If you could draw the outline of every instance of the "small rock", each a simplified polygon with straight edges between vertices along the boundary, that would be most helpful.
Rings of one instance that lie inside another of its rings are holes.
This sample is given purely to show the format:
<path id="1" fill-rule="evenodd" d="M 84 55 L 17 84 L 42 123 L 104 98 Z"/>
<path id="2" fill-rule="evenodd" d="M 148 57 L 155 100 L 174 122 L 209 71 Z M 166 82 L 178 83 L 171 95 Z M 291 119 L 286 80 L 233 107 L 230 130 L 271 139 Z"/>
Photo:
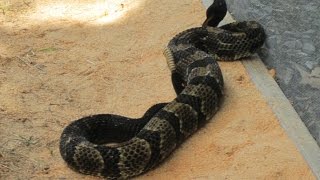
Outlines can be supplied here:
<path id="1" fill-rule="evenodd" d="M 317 67 L 313 69 L 310 75 L 311 77 L 320 78 L 320 67 Z"/>
<path id="2" fill-rule="evenodd" d="M 269 75 L 273 77 L 271 78 L 275 78 L 276 76 L 276 70 L 272 68 L 273 69 L 268 70 Z"/>
<path id="3" fill-rule="evenodd" d="M 294 49 L 295 47 L 296 42 L 294 41 L 287 41 L 283 44 L 284 48 Z"/>
<path id="4" fill-rule="evenodd" d="M 240 82 L 244 80 L 244 78 L 241 74 L 236 80 Z"/>
<path id="5" fill-rule="evenodd" d="M 315 62 L 311 61 L 307 61 L 306 60 L 305 65 L 309 70 L 312 70 L 316 64 Z"/>
<path id="6" fill-rule="evenodd" d="M 300 40 L 296 40 L 295 43 L 295 48 L 297 49 L 301 49 L 303 46 L 302 42 Z"/>
<path id="7" fill-rule="evenodd" d="M 283 34 L 284 37 L 294 37 L 295 35 L 296 34 L 290 31 L 285 31 Z"/>
<path id="8" fill-rule="evenodd" d="M 268 38 L 266 43 L 268 47 L 272 49 L 276 49 L 278 47 L 279 41 L 279 37 L 275 35 L 274 35 L 272 36 L 271 36 Z"/>
<path id="9" fill-rule="evenodd" d="M 315 49 L 315 46 L 311 43 L 304 43 L 303 48 L 302 47 L 303 52 L 308 53 L 306 54 L 310 54 L 314 53 Z"/>

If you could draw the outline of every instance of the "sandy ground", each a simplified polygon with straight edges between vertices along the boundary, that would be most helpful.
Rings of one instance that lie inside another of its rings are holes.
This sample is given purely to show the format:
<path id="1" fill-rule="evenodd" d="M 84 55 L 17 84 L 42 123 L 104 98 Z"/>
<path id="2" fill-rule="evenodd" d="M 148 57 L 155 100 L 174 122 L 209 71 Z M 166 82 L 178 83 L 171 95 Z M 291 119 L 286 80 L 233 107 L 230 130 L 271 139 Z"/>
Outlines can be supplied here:
<path id="1" fill-rule="evenodd" d="M 113 113 L 135 117 L 141 116 L 147 108 L 156 103 L 171 101 L 175 96 L 170 79 L 170 73 L 162 53 L 163 48 L 175 34 L 190 27 L 199 26 L 204 19 L 205 11 L 199 0 L 164 0 L 158 1 L 136 0 L 120 0 L 115 4 L 113 0 L 99 1 L 75 1 L 21 0 L 19 1 L 0 1 L 0 154 L 0 178 L 5 179 L 90 179 L 94 177 L 80 175 L 69 169 L 61 158 L 58 149 L 59 137 L 64 127 L 73 120 L 87 115 L 99 113 Z M 137 178 L 141 179 L 299 179 L 314 179 L 313 175 L 303 159 L 278 123 L 271 110 L 251 82 L 244 68 L 240 62 L 220 63 L 224 75 L 226 86 L 225 100 L 220 111 L 206 126 L 189 139 L 173 153 L 171 157 L 157 168 Z"/>

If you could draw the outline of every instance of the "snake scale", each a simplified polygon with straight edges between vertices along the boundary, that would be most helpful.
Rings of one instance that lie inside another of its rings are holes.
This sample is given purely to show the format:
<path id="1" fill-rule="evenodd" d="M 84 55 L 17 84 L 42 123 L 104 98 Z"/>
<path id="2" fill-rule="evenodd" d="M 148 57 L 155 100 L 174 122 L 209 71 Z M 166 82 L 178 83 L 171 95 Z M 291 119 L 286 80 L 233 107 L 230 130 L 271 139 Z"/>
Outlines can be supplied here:
<path id="1" fill-rule="evenodd" d="M 251 21 L 231 23 L 217 28 L 217 26 L 226 14 L 227 8 L 224 0 L 215 0 L 206 12 L 207 18 L 201 27 L 191 28 L 180 33 L 170 40 L 164 52 L 167 62 L 172 74 L 172 81 L 177 97 L 171 102 L 157 104 L 148 109 L 142 118 L 136 119 L 110 114 L 98 114 L 78 119 L 67 126 L 62 133 L 60 143 L 60 152 L 62 157 L 72 169 L 81 173 L 99 176 L 109 179 L 126 179 L 143 173 L 156 166 L 171 154 L 176 147 L 214 116 L 218 109 L 223 96 L 223 78 L 217 60 L 231 61 L 252 55 L 261 47 L 265 39 L 265 34 L 263 28 L 257 22 Z"/>

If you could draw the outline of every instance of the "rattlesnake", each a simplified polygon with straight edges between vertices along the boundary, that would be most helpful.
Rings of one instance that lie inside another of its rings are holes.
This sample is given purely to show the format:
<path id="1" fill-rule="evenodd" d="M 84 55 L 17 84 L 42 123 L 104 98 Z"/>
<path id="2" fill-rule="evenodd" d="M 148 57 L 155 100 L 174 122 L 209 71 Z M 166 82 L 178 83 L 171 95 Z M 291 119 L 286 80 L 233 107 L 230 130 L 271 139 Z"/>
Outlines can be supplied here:
<path id="1" fill-rule="evenodd" d="M 108 114 L 102 114 L 85 117 L 73 122 L 65 128 L 61 136 L 60 151 L 62 157 L 72 169 L 82 173 L 100 176 L 110 179 L 126 179 L 143 173 L 156 166 L 163 160 L 184 140 L 192 134 L 207 121 L 211 119 L 217 111 L 223 95 L 223 78 L 217 60 L 234 60 L 249 56 L 262 46 L 265 36 L 263 28 L 257 23 L 252 21 L 231 23 L 217 28 L 218 23 L 223 19 L 227 10 L 225 0 L 215 0 L 207 11 L 207 18 L 202 27 L 191 28 L 176 35 L 168 44 L 164 52 L 167 62 L 172 74 L 172 80 L 177 96 L 172 102 L 153 105 L 143 117 L 135 120 L 123 116 Z"/>

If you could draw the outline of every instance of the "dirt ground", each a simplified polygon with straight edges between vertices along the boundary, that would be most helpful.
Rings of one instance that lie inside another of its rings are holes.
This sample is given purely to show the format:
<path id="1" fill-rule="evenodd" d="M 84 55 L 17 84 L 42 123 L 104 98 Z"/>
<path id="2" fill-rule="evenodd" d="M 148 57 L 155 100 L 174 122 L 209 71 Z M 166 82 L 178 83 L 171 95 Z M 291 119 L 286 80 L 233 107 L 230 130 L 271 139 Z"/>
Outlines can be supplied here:
<path id="1" fill-rule="evenodd" d="M 87 115 L 99 113 L 113 113 L 139 118 L 152 104 L 171 101 L 175 97 L 165 59 L 162 53 L 163 48 L 175 34 L 190 27 L 199 26 L 205 18 L 205 10 L 202 6 L 200 0 L 163 0 L 159 1 L 137 0 L 56 1 L 42 0 L 6 1 L 0 0 L 0 152 L 0 179 L 95 179 L 94 177 L 84 176 L 69 169 L 60 156 L 58 147 L 60 134 L 65 126 L 73 120 Z M 244 68 L 240 62 L 220 63 L 225 78 L 225 99 L 221 109 L 211 121 L 183 144 L 163 163 L 155 169 L 136 179 L 286 179 L 314 179 L 312 172 L 285 133 L 265 101 L 252 83 Z"/>

